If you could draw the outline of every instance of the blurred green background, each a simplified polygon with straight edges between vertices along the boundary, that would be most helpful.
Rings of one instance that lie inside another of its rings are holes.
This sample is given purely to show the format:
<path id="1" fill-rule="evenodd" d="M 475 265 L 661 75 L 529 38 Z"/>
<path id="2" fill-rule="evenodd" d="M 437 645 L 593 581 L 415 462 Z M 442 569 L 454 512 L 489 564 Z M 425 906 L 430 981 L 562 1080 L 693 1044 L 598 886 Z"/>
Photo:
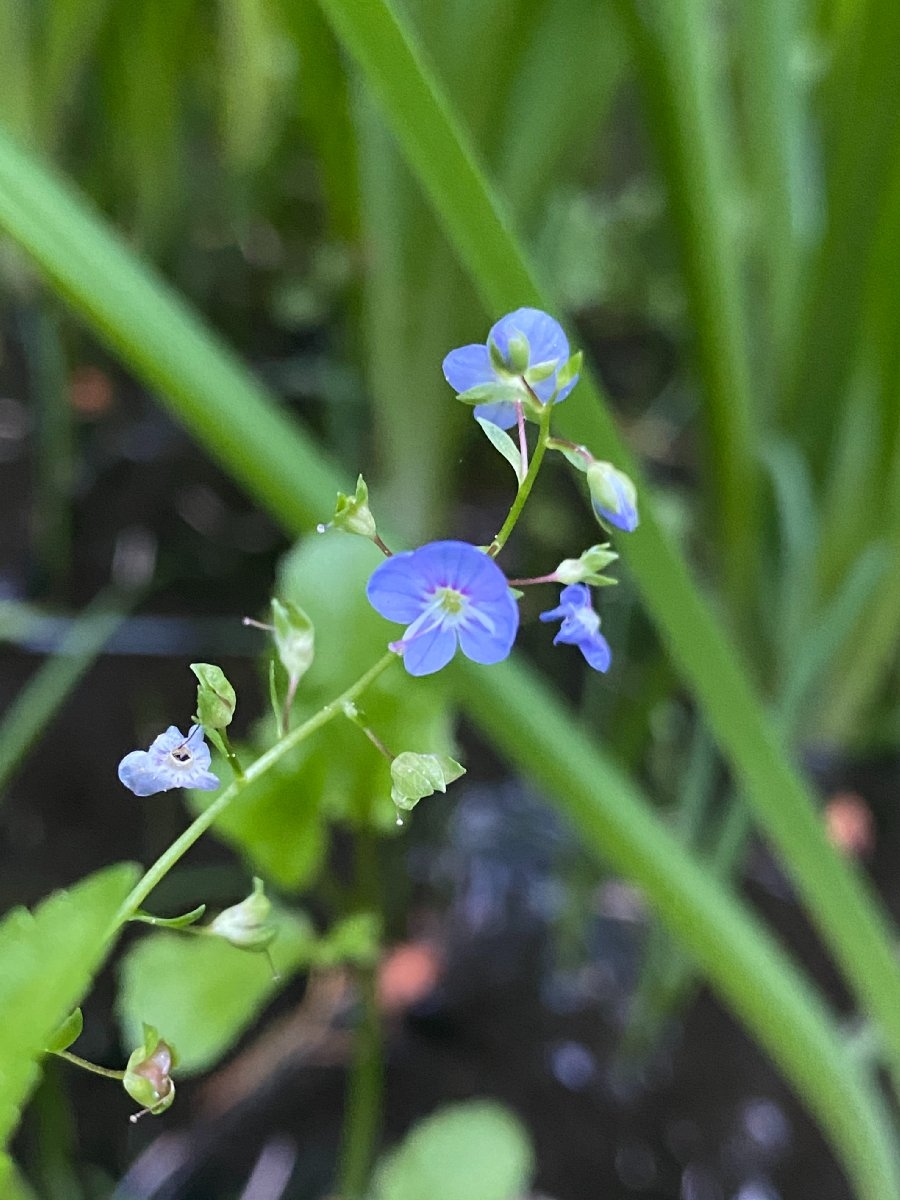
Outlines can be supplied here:
<path id="1" fill-rule="evenodd" d="M 628 1078 L 647 1067 L 696 992 L 697 967 L 775 1061 L 822 1126 L 858 1196 L 889 1199 L 897 1185 L 895 1129 L 883 1110 L 879 1070 L 900 1068 L 900 1009 L 894 931 L 855 859 L 868 859 L 888 907 L 896 902 L 900 601 L 900 5 L 883 0 L 0 0 L 0 276 L 2 291 L 0 450 L 8 519 L 1 536 L 2 631 L 9 642 L 0 764 L 11 812 L 27 809 L 33 786 L 19 769 L 98 655 L 235 655 L 260 714 L 265 700 L 236 617 L 263 608 L 273 580 L 329 620 L 330 600 L 308 595 L 311 578 L 340 590 L 362 566 L 288 540 L 328 517 L 334 491 L 364 472 L 397 545 L 450 534 L 485 543 L 502 521 L 513 481 L 440 375 L 441 358 L 520 304 L 538 304 L 563 319 L 592 371 L 561 413 L 562 432 L 627 469 L 629 450 L 640 470 L 643 528 L 621 549 L 623 583 L 600 597 L 615 668 L 591 679 L 547 647 L 525 602 L 522 661 L 494 673 L 460 672 L 435 696 L 383 695 L 385 719 L 445 739 L 457 711 L 573 824 L 590 861 L 560 876 L 573 909 L 609 868 L 640 886 L 651 910 L 610 1062 Z M 371 824 L 370 761 L 329 742 L 290 771 L 224 838 L 290 895 L 318 887 L 330 828 Z M 512 546 L 517 575 L 545 572 L 598 536 L 576 483 L 550 468 Z M 751 882 L 800 902 L 858 1006 L 857 1042 L 847 1039 L 847 998 L 826 973 L 822 992 L 739 898 L 748 862 Z M 62 882 L 51 845 L 30 889 L 26 848 L 8 825 L 9 905 Z M 142 734 L 178 691 L 152 673 L 117 732 Z M 317 799 L 296 861 L 283 853 L 296 828 L 288 796 L 300 781 Z M 117 854 L 145 857 L 179 826 L 175 808 L 135 846 L 124 836 Z M 310 704 L 349 682 L 343 664 L 324 667 Z M 360 670 L 382 642 L 379 629 L 359 633 L 351 654 Z M 812 769 L 830 800 L 824 814 L 797 765 Z M 406 893 L 389 916 L 389 936 L 402 930 L 412 902 Z M 337 619 L 319 655 L 346 656 Z M 762 869 L 756 833 L 775 853 Z M 348 599 L 343 628 L 363 621 Z M 35 672 L 32 655 L 56 649 Z"/>

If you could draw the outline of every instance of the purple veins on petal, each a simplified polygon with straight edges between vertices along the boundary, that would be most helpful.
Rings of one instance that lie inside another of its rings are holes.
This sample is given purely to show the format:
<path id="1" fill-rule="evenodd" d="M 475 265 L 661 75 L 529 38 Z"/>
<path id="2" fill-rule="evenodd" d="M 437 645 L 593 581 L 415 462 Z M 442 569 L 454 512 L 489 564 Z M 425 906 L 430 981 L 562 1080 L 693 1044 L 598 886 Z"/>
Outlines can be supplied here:
<path id="1" fill-rule="evenodd" d="M 194 725 L 185 737 L 177 727 L 171 726 L 154 740 L 149 749 L 132 751 L 121 760 L 118 770 L 119 780 L 137 796 L 147 796 L 180 787 L 211 791 L 220 786 L 220 780 L 210 771 L 211 755 L 203 736 L 202 726 Z"/>
<path id="2" fill-rule="evenodd" d="M 493 559 L 471 544 L 457 541 L 440 541 L 395 556 L 378 565 L 369 580 L 366 593 L 371 604 L 383 617 L 407 625 L 403 637 L 389 646 L 403 657 L 408 674 L 419 676 L 434 673 L 448 664 L 459 646 L 465 656 L 478 663 L 496 663 L 508 657 L 518 629 L 519 612 L 504 575 Z"/>
<path id="3" fill-rule="evenodd" d="M 590 590 L 584 583 L 565 586 L 560 595 L 560 604 L 555 608 L 539 615 L 543 622 L 561 620 L 561 626 L 553 640 L 553 644 L 571 644 L 577 646 L 590 666 L 601 673 L 607 671 L 611 662 L 611 652 L 607 641 L 600 632 L 600 617 L 593 608 Z"/>

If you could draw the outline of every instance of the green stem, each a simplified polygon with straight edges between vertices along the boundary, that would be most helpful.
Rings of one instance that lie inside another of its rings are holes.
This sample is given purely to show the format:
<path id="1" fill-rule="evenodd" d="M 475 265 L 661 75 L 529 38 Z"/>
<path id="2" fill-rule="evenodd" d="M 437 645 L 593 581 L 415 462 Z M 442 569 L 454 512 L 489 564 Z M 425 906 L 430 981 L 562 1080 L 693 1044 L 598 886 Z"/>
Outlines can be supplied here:
<path id="1" fill-rule="evenodd" d="M 119 1081 L 124 1080 L 125 1072 L 102 1067 L 68 1051 L 52 1051 L 55 1055 L 91 1073 Z"/>
<path id="2" fill-rule="evenodd" d="M 368 1184 L 380 1131 L 384 1073 L 381 1016 L 377 995 L 377 962 L 370 962 L 357 967 L 357 983 L 360 1005 L 360 1017 L 355 1039 L 354 1055 L 344 1120 L 340 1161 L 338 1193 L 342 1200 L 362 1200 L 368 1193 Z M 356 836 L 356 887 L 358 908 L 365 911 L 380 911 L 382 907 L 377 844 L 371 832 L 364 829 Z"/>
<path id="3" fill-rule="evenodd" d="M 368 726 L 355 705 L 351 704 L 344 707 L 344 714 L 351 723 L 358 728 L 388 761 L 392 762 L 396 757 L 379 736 Z"/>
<path id="4" fill-rule="evenodd" d="M 111 938 L 122 925 L 132 918 L 152 891 L 185 854 L 213 824 L 238 796 L 246 785 L 261 777 L 292 749 L 343 712 L 343 707 L 361 695 L 398 657 L 393 652 L 389 652 L 353 684 L 334 700 L 327 704 L 312 717 L 282 738 L 248 768 L 243 777 L 234 781 L 163 853 L 145 873 L 120 907 L 109 932 Z"/>
<path id="5" fill-rule="evenodd" d="M 542 405 L 538 440 L 527 472 L 520 485 L 508 515 L 500 530 L 493 540 L 488 552 L 492 557 L 496 557 L 502 549 L 513 530 L 521 514 L 539 471 L 548 444 L 550 423 L 552 415 L 552 404 Z"/>
<path id="6" fill-rule="evenodd" d="M 219 731 L 225 756 L 234 774 L 236 780 L 242 780 L 244 777 L 244 772 L 238 757 L 225 730 L 224 729 Z"/>

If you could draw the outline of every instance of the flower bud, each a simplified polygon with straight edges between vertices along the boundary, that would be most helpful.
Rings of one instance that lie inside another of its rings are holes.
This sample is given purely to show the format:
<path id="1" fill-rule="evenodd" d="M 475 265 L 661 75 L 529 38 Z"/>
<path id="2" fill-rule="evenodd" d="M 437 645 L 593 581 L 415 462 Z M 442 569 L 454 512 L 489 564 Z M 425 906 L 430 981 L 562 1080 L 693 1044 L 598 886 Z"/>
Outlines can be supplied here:
<path id="1" fill-rule="evenodd" d="M 465 768 L 449 756 L 404 752 L 397 756 L 391 764 L 392 787 L 391 798 L 398 808 L 409 811 L 413 809 L 419 800 L 438 791 L 445 792 L 447 785 L 465 774 Z"/>
<path id="2" fill-rule="evenodd" d="M 636 503 L 636 490 L 630 478 L 607 462 L 597 461 L 590 465 L 586 473 L 593 508 L 596 516 L 603 523 L 610 524 L 629 533 L 638 527 L 639 520 Z"/>
<path id="3" fill-rule="evenodd" d="M 335 510 L 331 524 L 336 528 L 371 539 L 375 538 L 377 531 L 376 523 L 368 505 L 368 489 L 363 476 L 359 475 L 354 496 L 349 496 L 338 492 Z"/>
<path id="4" fill-rule="evenodd" d="M 252 894 L 243 901 L 222 911 L 207 928 L 207 932 L 221 937 L 237 948 L 257 952 L 265 951 L 277 934 L 277 928 L 270 918 L 272 904 L 264 892 L 264 885 L 261 879 L 254 877 Z"/>
<path id="5" fill-rule="evenodd" d="M 193 663 L 191 669 L 199 681 L 197 693 L 197 721 L 207 730 L 222 730 L 228 727 L 233 718 L 236 706 L 236 697 L 235 690 L 219 667 L 211 664 L 201 663 Z"/>
<path id="6" fill-rule="evenodd" d="M 598 586 L 616 583 L 617 581 L 602 574 L 603 569 L 617 559 L 618 555 L 606 544 L 592 546 L 577 559 L 564 559 L 553 573 L 559 582 L 567 585 L 581 583 Z"/>
<path id="7" fill-rule="evenodd" d="M 310 619 L 300 607 L 288 601 L 283 601 L 273 598 L 271 603 L 273 618 L 275 647 L 279 658 L 291 680 L 297 681 L 304 675 L 311 665 L 314 657 L 314 628 Z"/>
<path id="8" fill-rule="evenodd" d="M 124 1088 L 135 1101 L 142 1106 L 142 1110 L 130 1118 L 133 1122 L 146 1113 L 159 1115 L 170 1107 L 175 1097 L 175 1086 L 170 1076 L 170 1072 L 177 1062 L 177 1057 L 173 1048 L 160 1038 L 156 1029 L 145 1024 L 143 1028 L 143 1043 L 133 1051 L 128 1060 L 123 1081 Z"/>

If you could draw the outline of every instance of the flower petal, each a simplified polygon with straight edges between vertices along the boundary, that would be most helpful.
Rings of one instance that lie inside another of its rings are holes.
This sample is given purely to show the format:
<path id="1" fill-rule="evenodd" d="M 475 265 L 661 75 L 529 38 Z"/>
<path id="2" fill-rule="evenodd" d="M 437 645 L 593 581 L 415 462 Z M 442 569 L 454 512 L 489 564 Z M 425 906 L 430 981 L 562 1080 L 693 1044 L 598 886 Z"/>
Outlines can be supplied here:
<path id="1" fill-rule="evenodd" d="M 443 360 L 442 368 L 445 378 L 458 394 L 482 384 L 492 383 L 497 380 L 491 364 L 487 346 L 483 344 L 470 344 L 451 351 Z"/>
<path id="2" fill-rule="evenodd" d="M 472 410 L 475 418 L 493 423 L 503 429 L 507 429 L 515 425 L 517 421 L 517 414 L 515 405 L 507 402 L 501 402 L 490 404 L 478 405 Z"/>
<path id="3" fill-rule="evenodd" d="M 519 610 L 514 598 L 507 589 L 504 601 L 478 605 L 478 612 L 489 620 L 489 626 L 470 616 L 457 630 L 461 649 L 465 656 L 476 663 L 488 665 L 502 661 L 509 656 L 519 626 Z"/>
<path id="4" fill-rule="evenodd" d="M 427 602 L 427 580 L 423 577 L 422 560 L 416 558 L 420 551 L 406 551 L 394 555 L 375 568 L 367 584 L 366 593 L 370 603 L 380 614 L 389 620 L 404 624 L 408 624 L 415 620 Z"/>
<path id="5" fill-rule="evenodd" d="M 423 676 L 437 672 L 449 663 L 455 653 L 457 642 L 456 635 L 451 631 L 438 626 L 415 638 L 404 647 L 403 654 L 404 667 L 411 676 Z"/>
<path id="6" fill-rule="evenodd" d="M 609 669 L 611 662 L 611 651 L 606 639 L 598 633 L 592 637 L 579 643 L 579 647 L 587 663 L 595 670 L 605 672 Z"/>
<path id="7" fill-rule="evenodd" d="M 158 771 L 147 751 L 136 750 L 125 756 L 118 765 L 118 779 L 137 796 L 143 797 L 155 794 L 166 789 L 166 785 L 160 782 Z"/>
<path id="8" fill-rule="evenodd" d="M 489 340 L 493 339 L 503 354 L 507 353 L 510 338 L 518 333 L 526 337 L 530 347 L 529 360 L 530 366 L 556 359 L 562 364 L 569 359 L 569 346 L 567 338 L 560 324 L 546 313 L 535 308 L 523 307 L 501 318 L 492 328 L 489 335 Z"/>

